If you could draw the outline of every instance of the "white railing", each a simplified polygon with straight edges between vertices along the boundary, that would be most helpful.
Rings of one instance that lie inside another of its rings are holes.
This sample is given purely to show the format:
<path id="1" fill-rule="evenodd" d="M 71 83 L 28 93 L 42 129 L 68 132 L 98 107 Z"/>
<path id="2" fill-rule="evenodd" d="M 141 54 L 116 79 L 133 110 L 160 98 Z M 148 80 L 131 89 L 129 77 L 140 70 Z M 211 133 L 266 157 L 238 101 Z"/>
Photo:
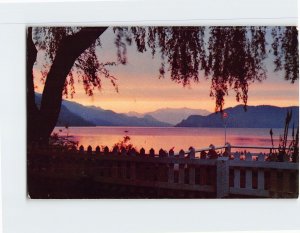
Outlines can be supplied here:
<path id="1" fill-rule="evenodd" d="M 142 149 L 138 152 L 134 150 L 119 150 L 115 148 L 111 151 L 106 147 L 102 152 L 98 146 L 94 152 L 90 146 L 85 150 L 82 146 L 79 151 L 63 152 L 63 153 L 47 151 L 47 155 L 54 158 L 46 161 L 52 161 L 50 165 L 42 161 L 35 160 L 35 158 L 43 158 L 38 151 L 29 153 L 29 157 L 32 157 L 31 170 L 36 171 L 36 175 L 43 173 L 52 172 L 58 177 L 60 173 L 64 177 L 68 176 L 72 177 L 82 175 L 92 177 L 95 182 L 101 182 L 133 186 L 148 187 L 196 192 L 203 192 L 214 193 L 217 198 L 246 196 L 244 197 L 298 197 L 298 189 L 299 163 L 293 163 L 289 161 L 281 162 L 276 162 L 266 161 L 268 154 L 258 153 L 254 154 L 249 152 L 243 153 L 238 152 L 232 153 L 231 149 L 278 149 L 278 148 L 251 146 L 231 146 L 229 145 L 217 147 L 211 146 L 210 147 L 196 150 L 192 148 L 188 151 L 181 150 L 177 155 L 172 151 L 167 152 L 161 149 L 157 155 L 152 148 L 148 154 Z M 212 159 L 211 152 L 218 150 L 225 150 L 216 158 Z M 207 156 L 202 157 L 195 154 L 207 152 Z M 43 166 L 48 168 L 40 171 Z"/>

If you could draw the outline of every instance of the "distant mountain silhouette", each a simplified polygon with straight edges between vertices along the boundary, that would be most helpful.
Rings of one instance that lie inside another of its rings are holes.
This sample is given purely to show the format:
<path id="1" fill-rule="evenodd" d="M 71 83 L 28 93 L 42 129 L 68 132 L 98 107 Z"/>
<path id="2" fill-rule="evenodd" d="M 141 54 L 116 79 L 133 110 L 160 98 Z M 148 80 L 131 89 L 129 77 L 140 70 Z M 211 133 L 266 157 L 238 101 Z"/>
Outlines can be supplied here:
<path id="1" fill-rule="evenodd" d="M 58 120 L 56 126 L 67 126 L 65 125 L 72 126 L 95 126 L 95 124 L 91 122 L 86 120 L 80 116 L 71 112 L 65 105 L 64 102 L 61 107 L 61 108 Z M 36 93 L 35 97 L 37 105 L 40 106 L 41 99 L 41 95 Z"/>
<path id="2" fill-rule="evenodd" d="M 157 110 L 143 114 L 132 111 L 129 112 L 125 115 L 131 116 L 142 117 L 146 115 L 152 116 L 154 118 L 159 121 L 168 123 L 173 125 L 177 124 L 191 115 L 200 115 L 205 116 L 209 114 L 210 114 L 210 112 L 206 110 L 202 109 L 180 108 L 162 108 Z"/>
<path id="3" fill-rule="evenodd" d="M 226 119 L 228 127 L 235 128 L 283 128 L 284 126 L 286 114 L 288 110 L 292 109 L 292 120 L 290 126 L 291 128 L 294 122 L 297 127 L 299 124 L 299 106 L 283 107 L 279 107 L 266 105 L 254 106 L 247 106 L 247 112 L 244 111 L 243 105 L 239 105 L 232 108 L 228 108 L 223 111 L 229 115 Z M 193 115 L 189 117 L 185 120 L 184 120 L 175 126 L 180 127 L 224 127 L 224 124 L 221 112 L 216 112 L 218 113 L 213 113 L 207 116 Z"/>
<path id="4" fill-rule="evenodd" d="M 155 127 L 166 127 L 171 125 L 167 123 L 161 122 L 148 115 L 141 118 L 137 117 L 130 117 L 124 114 L 120 114 L 110 110 L 105 110 L 99 107 L 91 106 L 85 106 L 71 101 L 63 100 L 61 110 L 57 124 L 62 126 L 66 125 L 67 122 L 69 126 L 132 126 Z M 36 94 L 36 99 L 38 103 L 41 101 L 41 94 Z"/>

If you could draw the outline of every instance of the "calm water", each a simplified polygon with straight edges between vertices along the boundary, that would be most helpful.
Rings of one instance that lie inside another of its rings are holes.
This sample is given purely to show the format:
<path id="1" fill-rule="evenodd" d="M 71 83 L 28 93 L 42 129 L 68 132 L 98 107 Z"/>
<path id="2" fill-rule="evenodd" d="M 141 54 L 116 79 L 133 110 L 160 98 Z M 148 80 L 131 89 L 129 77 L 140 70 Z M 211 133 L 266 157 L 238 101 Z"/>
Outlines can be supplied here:
<path id="1" fill-rule="evenodd" d="M 174 150 L 178 152 L 181 149 L 187 150 L 191 146 L 197 149 L 205 148 L 212 144 L 216 146 L 220 146 L 224 145 L 224 128 L 180 128 L 170 127 L 166 128 L 156 127 L 151 128 L 147 127 L 70 127 L 68 130 L 63 127 L 56 127 L 54 132 L 59 132 L 59 135 L 64 136 L 68 133 L 70 135 L 77 141 L 86 148 L 90 144 L 94 149 L 97 145 L 112 148 L 114 144 L 120 141 L 126 135 L 130 136 L 131 140 L 129 141 L 138 149 L 144 147 L 146 151 L 153 148 L 157 151 L 161 148 L 168 150 L 174 147 Z M 231 143 L 231 145 L 240 145 L 271 146 L 271 142 L 269 133 L 270 129 L 256 128 L 245 128 L 241 129 L 233 128 L 229 128 L 227 131 L 227 141 Z M 283 133 L 283 129 L 273 129 L 274 145 L 278 147 L 279 135 Z"/>

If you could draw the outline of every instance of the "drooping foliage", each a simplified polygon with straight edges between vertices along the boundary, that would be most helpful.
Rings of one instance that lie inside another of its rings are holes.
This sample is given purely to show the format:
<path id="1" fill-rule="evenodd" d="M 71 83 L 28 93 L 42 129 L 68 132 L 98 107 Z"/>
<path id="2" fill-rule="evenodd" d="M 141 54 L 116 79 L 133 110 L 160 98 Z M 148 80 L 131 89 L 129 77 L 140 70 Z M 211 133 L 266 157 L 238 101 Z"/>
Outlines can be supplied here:
<path id="1" fill-rule="evenodd" d="M 294 83 L 298 78 L 298 33 L 295 27 L 113 27 L 114 41 L 117 50 L 116 61 L 105 61 L 105 57 L 100 57 L 97 51 L 101 43 L 101 35 L 106 32 L 108 27 L 36 27 L 27 29 L 27 101 L 28 141 L 47 143 L 51 133 L 55 127 L 60 110 L 63 95 L 72 97 L 75 92 L 75 81 L 81 82 L 87 95 L 93 95 L 94 89 L 101 89 L 103 77 L 109 79 L 117 91 L 116 78 L 109 71 L 110 66 L 127 64 L 127 46 L 135 45 L 137 51 L 143 53 L 149 50 L 154 58 L 161 58 L 161 66 L 158 71 L 158 77 L 168 77 L 172 80 L 184 86 L 189 85 L 193 82 L 199 82 L 201 76 L 211 81 L 210 96 L 216 100 L 216 110 L 222 110 L 226 97 L 231 89 L 235 91 L 237 101 L 242 100 L 246 107 L 249 87 L 254 82 L 261 81 L 266 78 L 265 60 L 268 55 L 274 62 L 276 71 L 283 71 L 285 79 Z M 37 68 L 42 72 L 42 79 L 45 83 L 40 108 L 37 108 L 34 98 L 33 67 L 36 60 L 40 61 Z"/>
<path id="2" fill-rule="evenodd" d="M 200 76 L 211 80 L 210 96 L 216 100 L 216 110 L 222 110 L 225 102 L 225 97 L 231 89 L 235 91 L 237 101 L 241 101 L 247 106 L 249 85 L 254 82 L 259 82 L 267 78 L 267 72 L 264 61 L 271 52 L 276 70 L 284 70 L 285 79 L 294 83 L 298 78 L 298 33 L 296 27 L 244 27 L 114 27 L 117 63 L 112 61 L 100 62 L 97 55 L 97 47 L 101 45 L 100 37 L 87 49 L 76 60 L 66 79 L 63 94 L 72 96 L 75 92 L 74 83 L 74 73 L 79 76 L 87 94 L 92 96 L 94 88 L 101 88 L 101 78 L 104 77 L 110 80 L 117 90 L 116 78 L 109 73 L 109 66 L 127 63 L 127 46 L 135 44 L 137 51 L 142 53 L 149 50 L 153 56 L 159 54 L 161 58 L 161 66 L 158 71 L 159 77 L 169 76 L 174 81 L 184 86 L 200 80 Z M 43 77 L 47 78 L 47 70 L 55 58 L 57 49 L 62 40 L 66 37 L 77 33 L 83 28 L 77 27 L 39 27 L 34 29 L 34 38 L 37 48 L 44 51 L 46 64 L 43 71 Z M 273 32 L 268 34 L 273 38 L 271 45 L 267 43 L 268 30 Z"/>
<path id="3" fill-rule="evenodd" d="M 208 69 L 211 76 L 211 91 L 210 95 L 216 99 L 216 110 L 221 109 L 221 111 L 224 104 L 224 96 L 227 95 L 230 88 L 234 89 L 237 101 L 242 100 L 245 106 L 246 106 L 248 98 L 248 90 L 250 84 L 256 81 L 261 81 L 266 78 L 266 70 L 262 61 L 266 58 L 266 47 L 265 34 L 266 32 L 264 27 L 210 27 L 211 35 L 209 39 L 208 46 L 209 53 L 208 60 Z"/>
<path id="4" fill-rule="evenodd" d="M 296 27 L 277 27 L 272 30 L 273 41 L 272 45 L 273 53 L 275 57 L 274 64 L 275 62 L 275 71 L 284 70 L 285 74 L 284 78 L 294 83 L 298 78 L 299 70 L 298 41 L 298 31 Z"/>
<path id="5" fill-rule="evenodd" d="M 142 53 L 150 49 L 153 58 L 156 53 L 159 53 L 161 57 L 161 65 L 159 72 L 160 77 L 164 76 L 166 72 L 166 65 L 168 65 L 167 71 L 170 72 L 170 78 L 174 81 L 183 85 L 189 85 L 191 81 L 199 81 L 199 71 L 206 69 L 204 35 L 205 27 L 138 27 L 122 28 L 118 27 L 113 29 L 116 35 L 116 44 L 118 48 L 118 59 L 121 63 L 125 64 L 127 60 L 126 57 L 126 44 L 131 45 L 133 41 L 136 44 L 138 52 Z"/>
<path id="6" fill-rule="evenodd" d="M 67 97 L 70 95 L 72 98 L 75 93 L 75 83 L 74 76 L 79 77 L 79 82 L 82 82 L 85 91 L 87 95 L 92 96 L 94 88 L 101 89 L 101 78 L 105 78 L 109 79 L 117 92 L 118 90 L 116 83 L 116 78 L 110 74 L 108 67 L 117 65 L 116 63 L 111 61 L 105 62 L 100 62 L 97 56 L 96 51 L 97 46 L 101 46 L 100 36 L 75 60 L 73 67 L 70 70 L 68 75 L 66 78 L 64 87 L 63 91 L 63 95 Z M 44 57 L 43 61 L 43 65 L 41 69 L 42 79 L 44 81 L 46 80 L 49 70 L 55 58 L 58 49 L 63 40 L 74 35 L 79 32 L 83 28 L 79 27 L 35 27 L 33 34 L 33 38 L 37 47 L 37 49 L 43 51 Z"/>
<path id="7" fill-rule="evenodd" d="M 298 34 L 295 27 L 244 27 L 147 27 L 115 28 L 115 32 L 117 36 L 116 43 L 118 49 L 118 57 L 119 61 L 125 64 L 127 60 L 126 55 L 126 44 L 131 45 L 133 40 L 139 52 L 146 52 L 149 48 L 153 56 L 158 52 L 161 56 L 161 66 L 159 70 L 159 76 L 162 77 L 168 72 L 168 76 L 174 81 L 183 85 L 190 85 L 191 81 L 198 82 L 201 75 L 211 80 L 211 85 L 210 96 L 214 98 L 216 110 L 222 110 L 225 102 L 225 97 L 230 89 L 234 90 L 236 94 L 236 100 L 244 102 L 245 110 L 247 105 L 249 85 L 255 82 L 260 82 L 267 78 L 267 70 L 265 64 L 265 60 L 271 52 L 272 53 L 276 69 L 275 71 L 283 70 L 285 75 L 285 79 L 295 82 L 298 78 Z M 272 37 L 271 45 L 268 44 L 267 37 Z"/>

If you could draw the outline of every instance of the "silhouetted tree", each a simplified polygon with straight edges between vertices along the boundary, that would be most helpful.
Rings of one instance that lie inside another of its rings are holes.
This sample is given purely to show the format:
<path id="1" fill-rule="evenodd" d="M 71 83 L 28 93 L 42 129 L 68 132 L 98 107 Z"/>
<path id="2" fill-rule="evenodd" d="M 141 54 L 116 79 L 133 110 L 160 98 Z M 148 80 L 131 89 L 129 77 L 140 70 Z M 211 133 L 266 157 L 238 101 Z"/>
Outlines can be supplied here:
<path id="1" fill-rule="evenodd" d="M 230 88 L 236 92 L 236 101 L 242 100 L 246 107 L 247 102 L 249 85 L 256 81 L 261 81 L 266 78 L 266 70 L 264 61 L 269 52 L 273 54 L 276 71 L 281 70 L 285 71 L 285 78 L 293 83 L 298 79 L 298 34 L 295 27 L 190 27 L 114 27 L 115 43 L 117 50 L 117 60 L 119 64 L 126 64 L 127 60 L 126 53 L 126 47 L 135 43 L 138 52 L 144 52 L 150 50 L 153 56 L 158 52 L 161 56 L 161 66 L 159 70 L 159 76 L 164 77 L 167 72 L 172 80 L 183 85 L 190 85 L 192 81 L 198 82 L 201 74 L 211 80 L 211 90 L 210 95 L 216 100 L 216 110 L 222 110 L 224 103 L 224 99 Z M 79 76 L 88 95 L 93 95 L 94 88 L 101 88 L 101 77 L 109 79 L 118 91 L 115 79 L 109 72 L 109 66 L 118 65 L 111 61 L 103 63 L 98 60 L 96 53 L 97 46 L 101 46 L 100 36 L 106 31 L 107 27 L 29 27 L 27 34 L 27 99 L 28 141 L 47 141 L 57 121 L 61 105 L 62 95 L 71 95 L 75 94 L 74 75 Z M 47 64 L 42 71 L 45 84 L 40 109 L 36 105 L 34 99 L 33 68 L 37 58 L 37 50 L 42 50 Z M 272 29 L 270 35 L 274 39 L 268 51 L 266 35 L 268 29 Z"/>
<path id="2" fill-rule="evenodd" d="M 87 90 L 91 84 L 96 86 L 100 84 L 100 79 L 97 75 L 97 72 L 101 72 L 101 66 L 95 56 L 95 50 L 96 42 L 99 37 L 107 28 L 101 27 L 96 28 L 37 28 L 35 35 L 38 42 L 36 47 L 33 42 L 32 35 L 32 28 L 28 28 L 27 41 L 27 129 L 29 142 L 34 141 L 40 141 L 46 143 L 56 124 L 61 106 L 63 92 L 66 92 L 68 83 L 74 87 L 74 81 L 72 77 L 72 70 L 74 65 L 79 66 L 84 73 L 83 82 Z M 33 74 L 33 66 L 36 60 L 37 52 L 37 48 L 46 50 L 46 55 L 45 59 L 49 59 L 51 63 L 51 67 L 45 75 L 46 77 L 40 108 L 39 110 L 35 103 L 34 97 Z"/>
<path id="3" fill-rule="evenodd" d="M 299 69 L 299 65 L 298 46 L 298 31 L 296 27 L 277 27 L 272 29 L 273 43 L 272 42 L 273 53 L 275 57 L 274 62 L 276 67 L 275 71 L 281 70 L 285 70 L 285 79 L 290 80 L 292 84 L 298 79 Z"/>

